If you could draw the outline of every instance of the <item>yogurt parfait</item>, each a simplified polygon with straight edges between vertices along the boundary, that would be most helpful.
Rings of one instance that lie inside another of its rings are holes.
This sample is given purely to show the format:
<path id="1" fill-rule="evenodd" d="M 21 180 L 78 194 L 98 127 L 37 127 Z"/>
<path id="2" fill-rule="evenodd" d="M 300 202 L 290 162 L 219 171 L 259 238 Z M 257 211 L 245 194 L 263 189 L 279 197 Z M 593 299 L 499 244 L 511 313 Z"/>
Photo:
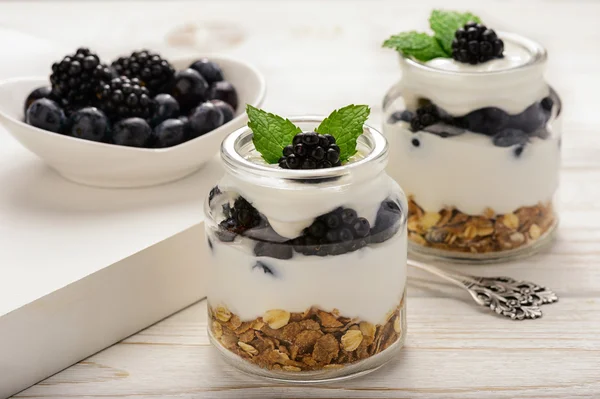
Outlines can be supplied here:
<path id="1" fill-rule="evenodd" d="M 207 237 L 214 261 L 209 265 L 211 286 L 208 295 L 211 340 L 230 363 L 243 371 L 273 379 L 303 381 L 333 380 L 362 374 L 380 367 L 402 347 L 406 330 L 405 301 L 408 203 L 399 186 L 385 172 L 388 156 L 388 144 L 380 133 L 364 124 L 369 114 L 369 107 L 352 105 L 333 112 L 328 118 L 304 117 L 285 119 L 248 106 L 249 127 L 236 131 L 223 142 L 221 152 L 225 175 L 212 190 L 205 204 Z"/>
<path id="2" fill-rule="evenodd" d="M 553 199 L 558 186 L 561 138 L 560 120 L 561 102 L 555 91 L 544 80 L 543 73 L 546 62 L 546 50 L 538 43 L 516 34 L 497 32 L 485 26 L 474 14 L 434 10 L 429 21 L 433 34 L 406 32 L 391 37 L 383 44 L 400 52 L 401 79 L 384 97 L 384 132 L 390 144 L 390 161 L 387 172 L 406 190 L 409 200 L 408 226 L 410 249 L 417 253 L 455 259 L 496 260 L 529 254 L 549 241 L 557 222 Z"/>

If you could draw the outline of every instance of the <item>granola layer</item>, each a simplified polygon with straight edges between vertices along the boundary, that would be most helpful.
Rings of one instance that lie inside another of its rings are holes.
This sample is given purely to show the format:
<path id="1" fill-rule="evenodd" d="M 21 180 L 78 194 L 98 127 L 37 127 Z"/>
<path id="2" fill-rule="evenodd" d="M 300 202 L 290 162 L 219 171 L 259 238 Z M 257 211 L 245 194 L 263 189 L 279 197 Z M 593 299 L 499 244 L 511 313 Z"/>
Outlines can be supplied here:
<path id="1" fill-rule="evenodd" d="M 468 215 L 454 208 L 443 209 L 438 212 L 425 212 L 411 196 L 409 200 L 408 239 L 416 243 L 428 247 L 450 251 L 472 253 L 484 253 L 504 251 L 531 245 L 551 229 L 555 222 L 555 216 L 551 202 L 541 203 L 535 206 L 518 208 L 515 212 L 504 214 L 497 214 L 491 209 L 487 209 L 484 215 Z"/>
<path id="2" fill-rule="evenodd" d="M 352 363 L 369 358 L 385 350 L 402 337 L 404 326 L 404 297 L 399 305 L 388 313 L 385 323 L 376 325 L 363 321 L 342 316 L 336 310 L 329 312 L 313 307 L 302 313 L 292 312 L 277 309 L 268 311 L 262 316 L 250 321 L 244 321 L 224 307 L 209 308 L 212 335 L 224 347 L 242 358 L 260 367 L 271 370 L 297 372 L 340 368 Z"/>

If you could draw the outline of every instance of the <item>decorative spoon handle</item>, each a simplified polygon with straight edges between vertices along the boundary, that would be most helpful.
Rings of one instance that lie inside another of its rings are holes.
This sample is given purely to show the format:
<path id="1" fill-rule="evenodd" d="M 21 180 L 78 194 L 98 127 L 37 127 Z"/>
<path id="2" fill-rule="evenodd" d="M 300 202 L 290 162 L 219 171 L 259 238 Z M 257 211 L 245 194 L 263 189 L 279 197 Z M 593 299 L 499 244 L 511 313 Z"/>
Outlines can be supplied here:
<path id="1" fill-rule="evenodd" d="M 468 291 L 478 305 L 488 307 L 497 314 L 516 320 L 535 319 L 543 316 L 539 305 L 548 304 L 558 301 L 557 295 L 545 287 L 526 281 L 520 281 L 507 277 L 485 277 L 465 275 L 455 272 L 450 272 L 409 258 L 408 265 L 432 274 Z"/>

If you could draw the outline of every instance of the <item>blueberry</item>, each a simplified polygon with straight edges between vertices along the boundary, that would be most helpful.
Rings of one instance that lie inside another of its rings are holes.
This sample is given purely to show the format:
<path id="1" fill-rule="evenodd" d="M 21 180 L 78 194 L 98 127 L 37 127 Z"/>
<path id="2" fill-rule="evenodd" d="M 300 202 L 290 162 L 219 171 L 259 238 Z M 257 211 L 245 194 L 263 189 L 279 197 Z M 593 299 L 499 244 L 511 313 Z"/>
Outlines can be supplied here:
<path id="1" fill-rule="evenodd" d="M 333 214 L 328 214 L 325 219 L 325 222 L 327 226 L 331 229 L 333 229 L 337 228 L 340 224 L 341 223 L 340 216 L 332 213 Z"/>
<path id="2" fill-rule="evenodd" d="M 518 145 L 525 144 L 528 140 L 528 135 L 521 130 L 512 128 L 508 128 L 503 130 L 496 134 L 493 138 L 493 142 L 495 146 L 502 147 L 509 147 L 514 145 Z"/>
<path id="3" fill-rule="evenodd" d="M 103 112 L 94 107 L 86 107 L 74 112 L 69 119 L 69 135 L 77 138 L 100 142 L 108 142 L 109 138 L 110 128 L 108 119 Z"/>
<path id="4" fill-rule="evenodd" d="M 167 119 L 154 128 L 153 135 L 153 143 L 155 148 L 162 148 L 174 146 L 183 143 L 186 139 L 186 132 L 185 125 L 180 119 Z"/>
<path id="5" fill-rule="evenodd" d="M 180 112 L 179 103 L 170 94 L 159 94 L 153 98 L 156 105 L 156 109 L 153 116 L 151 120 L 151 125 L 155 126 L 168 119 L 174 118 L 178 117 Z"/>
<path id="6" fill-rule="evenodd" d="M 554 104 L 554 103 L 553 99 L 549 96 L 542 99 L 541 104 L 542 108 L 547 111 L 549 112 L 551 111 Z"/>
<path id="7" fill-rule="evenodd" d="M 402 213 L 399 204 L 395 201 L 389 199 L 382 202 L 378 210 L 374 226 L 371 229 L 371 243 L 380 243 L 385 241 L 392 237 L 395 234 L 399 227 L 399 223 Z"/>
<path id="8" fill-rule="evenodd" d="M 224 118 L 224 122 L 222 123 L 226 123 L 230 121 L 234 118 L 235 114 L 235 112 L 233 108 L 227 103 L 221 100 L 215 99 L 209 101 L 214 104 L 223 114 Z"/>
<path id="9" fill-rule="evenodd" d="M 189 117 L 189 128 L 190 138 L 195 138 L 200 136 L 219 127 L 223 124 L 224 118 L 222 113 L 213 103 L 205 102 L 194 109 Z"/>
<path id="10" fill-rule="evenodd" d="M 42 99 L 35 100 L 28 109 L 26 115 L 26 120 L 28 124 L 49 131 L 59 133 L 65 129 L 67 121 L 64 111 L 59 107 L 57 103 L 47 98 L 40 98 Z"/>
<path id="11" fill-rule="evenodd" d="M 353 231 L 348 228 L 341 228 L 339 232 L 339 239 L 343 242 L 347 242 L 351 241 L 354 237 L 352 232 Z"/>
<path id="12" fill-rule="evenodd" d="M 321 238 L 324 237 L 327 231 L 327 227 L 324 222 L 319 221 L 315 221 L 310 227 L 309 225 L 308 231 L 311 235 L 317 238 Z"/>
<path id="13" fill-rule="evenodd" d="M 200 73 L 209 84 L 223 80 L 223 73 L 219 65 L 205 58 L 203 58 L 192 63 L 189 68 L 193 69 Z"/>
<path id="14" fill-rule="evenodd" d="M 199 104 L 207 99 L 209 86 L 205 79 L 196 71 L 190 68 L 175 73 L 170 94 L 176 99 L 179 104 L 182 113 L 187 113 Z"/>
<path id="15" fill-rule="evenodd" d="M 238 97 L 237 92 L 235 88 L 230 82 L 226 81 L 220 81 L 215 83 L 210 87 L 209 96 L 210 99 L 218 99 L 223 101 L 229 104 L 236 111 L 238 104 Z"/>
<path id="16" fill-rule="evenodd" d="M 293 255 L 293 251 L 291 243 L 280 243 L 262 242 L 258 242 L 254 248 L 254 254 L 257 256 L 261 256 L 270 257 L 278 259 L 290 259 Z"/>
<path id="17" fill-rule="evenodd" d="M 46 98 L 53 100 L 56 100 L 52 94 L 52 90 L 50 86 L 44 86 L 35 89 L 28 95 L 25 101 L 24 106 L 24 116 L 27 112 L 27 110 L 33 102 L 39 99 Z"/>
<path id="18" fill-rule="evenodd" d="M 521 130 L 527 133 L 531 133 L 543 127 L 549 118 L 549 113 L 545 111 L 541 103 L 536 103 L 526 108 L 522 113 L 511 116 L 510 126 Z"/>
<path id="19" fill-rule="evenodd" d="M 354 221 L 353 228 L 354 231 L 357 237 L 366 237 L 370 232 L 370 225 L 367 219 L 360 217 Z"/>
<path id="20" fill-rule="evenodd" d="M 341 215 L 342 221 L 345 224 L 351 225 L 356 220 L 357 216 L 357 212 L 351 208 L 347 208 L 343 210 Z"/>
<path id="21" fill-rule="evenodd" d="M 149 141 L 152 134 L 152 130 L 148 123 L 143 119 L 135 117 L 125 119 L 118 122 L 114 125 L 112 141 L 114 144 L 135 147 L 145 147 Z"/>
<path id="22" fill-rule="evenodd" d="M 481 133 L 488 135 L 493 135 L 505 128 L 508 127 L 511 117 L 504 111 L 496 107 L 488 107 L 473 111 L 459 119 L 458 124 L 470 131 Z"/>
<path id="23" fill-rule="evenodd" d="M 515 157 L 519 158 L 522 154 L 524 149 L 524 145 L 520 145 L 514 149 L 514 153 Z"/>

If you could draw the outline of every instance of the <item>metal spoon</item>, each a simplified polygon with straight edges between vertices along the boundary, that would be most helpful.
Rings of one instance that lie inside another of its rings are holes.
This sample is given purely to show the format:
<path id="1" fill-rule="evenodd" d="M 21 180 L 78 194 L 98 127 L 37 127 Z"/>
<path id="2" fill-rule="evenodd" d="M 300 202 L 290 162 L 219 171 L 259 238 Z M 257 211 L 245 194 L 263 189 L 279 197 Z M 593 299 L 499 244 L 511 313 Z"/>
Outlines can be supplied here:
<path id="1" fill-rule="evenodd" d="M 531 282 L 515 280 L 509 277 L 481 277 L 461 274 L 457 272 L 450 272 L 409 258 L 408 265 L 432 274 L 468 291 L 478 305 L 488 307 L 496 313 L 514 320 L 537 319 L 543 316 L 540 306 L 558 301 L 558 296 L 552 291 L 544 287 Z"/>

